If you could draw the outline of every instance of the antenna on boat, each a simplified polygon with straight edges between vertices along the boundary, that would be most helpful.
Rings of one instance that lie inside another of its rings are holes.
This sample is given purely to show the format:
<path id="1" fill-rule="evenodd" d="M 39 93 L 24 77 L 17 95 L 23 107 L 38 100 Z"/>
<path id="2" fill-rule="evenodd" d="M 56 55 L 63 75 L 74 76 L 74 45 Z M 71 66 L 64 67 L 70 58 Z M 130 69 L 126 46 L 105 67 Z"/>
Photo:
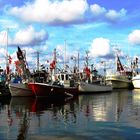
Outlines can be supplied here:
<path id="1" fill-rule="evenodd" d="M 35 52 L 37 53 L 37 71 L 39 71 L 39 51 Z"/>
<path id="2" fill-rule="evenodd" d="M 66 70 L 66 39 L 65 41 L 65 46 L 64 44 L 65 49 L 64 54 L 64 73 Z"/>
<path id="3" fill-rule="evenodd" d="M 121 51 L 118 45 L 116 44 L 111 45 L 113 46 L 113 50 L 115 53 L 115 73 L 117 70 L 117 62 L 119 61 L 117 61 L 120 53 Z"/>
<path id="4" fill-rule="evenodd" d="M 39 71 L 39 67 L 40 63 L 39 56 L 40 52 L 39 51 L 35 51 L 34 54 L 36 54 L 36 58 L 38 59 L 36 59 L 37 71 Z"/>
<path id="5" fill-rule="evenodd" d="M 40 71 L 40 54 L 42 58 L 43 55 L 47 55 L 47 54 L 43 52 L 39 49 L 34 51 L 30 54 L 35 55 L 36 61 L 36 65 L 35 65 L 36 67 L 36 71 Z"/>
<path id="6" fill-rule="evenodd" d="M 7 71 L 8 61 L 8 30 L 7 28 L 6 35 L 6 73 L 7 75 Z"/>
<path id="7" fill-rule="evenodd" d="M 88 60 L 89 62 L 89 51 L 86 51 L 86 64 L 87 68 L 89 64 Z"/>
<path id="8" fill-rule="evenodd" d="M 6 34 L 6 75 L 8 79 L 9 75 L 9 70 L 10 72 L 9 64 L 8 59 L 9 61 L 8 54 L 8 37 L 9 29 L 7 27 Z"/>
<path id="9" fill-rule="evenodd" d="M 58 60 L 56 58 L 56 47 L 54 50 L 54 61 Z"/>
<path id="10" fill-rule="evenodd" d="M 78 57 L 77 55 L 78 59 L 77 57 L 78 61 L 77 59 L 78 67 L 78 73 L 79 71 L 79 50 L 78 53 Z"/>
<path id="11" fill-rule="evenodd" d="M 54 59 L 53 63 L 54 61 L 54 74 L 56 74 L 56 65 L 57 61 L 56 54 L 56 47 L 54 50 L 54 56 L 53 61 Z"/>

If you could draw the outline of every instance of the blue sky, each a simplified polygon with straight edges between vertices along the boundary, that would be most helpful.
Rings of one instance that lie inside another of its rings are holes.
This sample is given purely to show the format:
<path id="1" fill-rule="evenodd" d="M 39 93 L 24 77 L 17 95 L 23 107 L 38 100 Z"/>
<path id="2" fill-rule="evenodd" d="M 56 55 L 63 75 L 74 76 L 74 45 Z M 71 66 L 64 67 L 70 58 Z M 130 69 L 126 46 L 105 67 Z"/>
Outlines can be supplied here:
<path id="1" fill-rule="evenodd" d="M 135 56 L 140 57 L 140 1 L 138 0 L 129 1 L 115 0 L 17 0 L 19 1 L 11 0 L 6 0 L 4 1 L 0 0 L 0 65 L 4 67 L 5 63 L 6 33 L 8 28 L 8 53 L 13 57 L 13 64 L 16 59 L 16 54 L 17 46 L 21 46 L 21 49 L 26 50 L 27 58 L 30 67 L 35 68 L 36 66 L 36 51 L 40 51 L 40 64 L 48 65 L 47 60 L 52 60 L 53 49 L 56 48 L 58 53 L 58 61 L 60 65 L 64 62 L 64 58 L 65 42 L 66 40 L 66 59 L 67 63 L 73 65 L 74 62 L 70 59 L 72 55 L 73 56 L 77 57 L 77 53 L 80 52 L 80 61 L 81 67 L 84 66 L 84 62 L 86 53 L 84 52 L 89 51 L 90 60 L 90 64 L 95 63 L 96 61 L 96 66 L 100 68 L 101 66 L 99 62 L 101 61 L 105 61 L 109 63 L 114 63 L 114 47 L 118 47 L 121 51 L 120 55 L 124 56 L 128 55 L 132 60 Z M 14 69 L 14 64 L 10 66 Z"/>

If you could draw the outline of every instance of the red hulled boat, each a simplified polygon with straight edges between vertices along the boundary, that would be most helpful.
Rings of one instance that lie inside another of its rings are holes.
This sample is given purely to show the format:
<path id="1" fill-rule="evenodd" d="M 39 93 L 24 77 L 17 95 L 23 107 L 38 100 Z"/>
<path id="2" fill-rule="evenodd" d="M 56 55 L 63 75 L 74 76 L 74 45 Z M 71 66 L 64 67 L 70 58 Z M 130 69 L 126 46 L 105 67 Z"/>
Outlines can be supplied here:
<path id="1" fill-rule="evenodd" d="M 78 86 L 75 82 L 73 78 L 70 74 L 63 73 L 57 74 L 57 70 L 56 66 L 57 62 L 56 57 L 56 48 L 54 51 L 54 57 L 52 63 L 50 63 L 50 74 L 51 80 L 47 80 L 52 82 L 48 83 L 44 82 L 32 82 L 28 83 L 29 87 L 30 88 L 31 88 L 36 97 L 56 97 L 54 98 L 61 97 L 59 98 L 72 97 L 78 95 L 79 89 L 78 91 Z"/>
<path id="2" fill-rule="evenodd" d="M 78 95 L 78 86 L 76 87 L 65 87 L 62 85 L 58 84 L 54 84 L 38 83 L 29 83 L 28 86 L 29 84 L 29 88 L 31 88 L 36 97 L 45 97 L 54 98 L 61 97 L 59 98 L 72 97 Z"/>

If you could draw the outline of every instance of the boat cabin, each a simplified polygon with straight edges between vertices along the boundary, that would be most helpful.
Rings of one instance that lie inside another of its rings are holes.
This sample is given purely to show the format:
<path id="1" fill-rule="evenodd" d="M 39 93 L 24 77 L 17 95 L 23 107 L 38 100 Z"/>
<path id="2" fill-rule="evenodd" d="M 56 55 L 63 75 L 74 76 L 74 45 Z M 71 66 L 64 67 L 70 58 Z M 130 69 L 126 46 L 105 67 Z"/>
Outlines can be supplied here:
<path id="1" fill-rule="evenodd" d="M 64 86 L 69 87 L 74 87 L 75 86 L 75 82 L 73 78 L 73 75 L 72 74 L 64 73 L 59 73 L 61 74 L 56 74 L 53 78 L 53 80 L 57 80 L 61 82 L 59 83 L 62 83 Z"/>
<path id="2" fill-rule="evenodd" d="M 49 74 L 47 72 L 41 71 L 36 72 L 31 74 L 31 78 L 34 82 L 45 83 L 49 82 L 49 78 L 48 80 Z"/>
<path id="3" fill-rule="evenodd" d="M 5 86 L 6 78 L 6 76 L 3 69 L 0 67 L 0 87 L 1 87 Z"/>

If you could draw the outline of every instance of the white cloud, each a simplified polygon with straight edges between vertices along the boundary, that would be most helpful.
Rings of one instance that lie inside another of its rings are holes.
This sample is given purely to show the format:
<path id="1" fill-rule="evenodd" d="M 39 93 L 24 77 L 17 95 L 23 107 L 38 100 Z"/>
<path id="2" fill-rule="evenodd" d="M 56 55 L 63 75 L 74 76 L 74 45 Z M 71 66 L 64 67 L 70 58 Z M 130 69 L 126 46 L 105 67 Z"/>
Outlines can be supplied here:
<path id="1" fill-rule="evenodd" d="M 83 19 L 86 21 L 87 20 L 83 18 L 86 17 L 86 11 L 90 10 L 93 16 L 100 19 L 106 19 L 110 21 L 116 21 L 119 19 L 120 19 L 125 16 L 127 11 L 123 8 L 119 11 L 112 10 L 110 9 L 108 10 L 101 6 L 97 4 L 90 5 L 90 8 L 87 2 L 87 0 L 60 0 L 62 1 L 56 0 L 35 0 L 32 2 L 28 2 L 24 4 L 26 5 L 19 7 L 11 7 L 8 12 L 12 15 L 13 15 L 27 22 L 36 22 L 43 23 L 56 24 L 69 23 Z"/>
<path id="2" fill-rule="evenodd" d="M 72 26 L 79 30 L 80 29 L 81 30 L 85 30 L 93 28 L 97 28 L 103 25 L 101 24 L 103 23 L 93 23 L 95 24 L 91 23 L 93 24 L 84 24 L 78 25 L 80 24 L 76 25 L 74 25 Z"/>
<path id="3" fill-rule="evenodd" d="M 110 40 L 103 38 L 96 38 L 92 41 L 91 48 L 89 50 L 91 55 L 94 56 L 104 56 L 108 54 L 109 54 L 110 50 Z"/>
<path id="4" fill-rule="evenodd" d="M 128 39 L 131 44 L 136 45 L 140 45 L 140 30 L 135 30 L 129 34 Z"/>
<path id="5" fill-rule="evenodd" d="M 57 1 L 45 0 L 35 0 L 33 3 L 29 2 L 25 5 L 21 7 L 14 7 L 10 9 L 10 14 L 11 14 L 18 17 L 23 19 L 25 21 L 37 22 L 52 23 L 56 21 L 63 22 L 69 22 L 74 21 L 82 17 L 87 9 L 88 7 L 88 5 L 86 1 L 84 0 L 65 0 L 61 1 L 55 0 Z"/>
<path id="6" fill-rule="evenodd" d="M 124 9 L 122 9 L 118 12 L 114 10 L 110 10 L 105 14 L 107 15 L 105 15 L 108 20 L 115 21 L 120 18 L 125 16 L 127 11 Z"/>
<path id="7" fill-rule="evenodd" d="M 120 11 L 113 10 L 112 8 L 112 10 L 110 9 L 108 10 L 103 7 L 101 7 L 101 6 L 97 4 L 94 4 L 90 6 L 90 9 L 94 17 L 95 15 L 96 19 L 98 16 L 101 20 L 101 18 L 106 19 L 110 21 L 116 21 L 121 18 L 125 16 L 127 12 L 123 7 Z"/>
<path id="8" fill-rule="evenodd" d="M 9 34 L 8 36 L 8 45 L 32 45 L 37 44 L 45 40 L 47 36 L 47 33 L 43 30 L 38 31 L 40 32 L 35 31 L 33 27 L 31 26 L 30 26 L 25 29 L 18 30 L 18 32 L 16 32 L 15 37 L 14 35 L 12 39 L 10 36 Z M 7 31 L 1 31 L 0 34 L 0 46 L 6 47 L 7 43 Z"/>
<path id="9" fill-rule="evenodd" d="M 6 28 L 10 29 L 14 29 L 19 28 L 19 25 L 13 21 L 9 19 L 0 19 L 1 27 L 4 29 L 8 29 Z"/>
<path id="10" fill-rule="evenodd" d="M 12 39 L 10 40 L 9 38 L 10 42 L 9 40 L 10 44 L 16 45 L 14 44 L 21 45 L 28 45 L 36 43 L 42 41 L 44 38 L 45 40 L 46 34 L 44 30 L 42 30 L 38 32 L 36 32 L 32 26 L 29 26 L 28 28 L 21 30 L 18 31 L 15 35 L 14 39 Z"/>
<path id="11" fill-rule="evenodd" d="M 101 5 L 95 4 L 93 5 L 91 5 L 90 8 L 93 14 L 93 15 L 98 16 L 99 16 L 105 13 L 106 11 L 106 9 L 105 8 L 100 6 Z"/>
<path id="12" fill-rule="evenodd" d="M 0 57 L 1 57 L 5 59 L 6 53 L 6 48 L 0 48 Z"/>
<path id="13" fill-rule="evenodd" d="M 106 13 L 106 17 L 111 20 L 114 20 L 118 18 L 119 16 L 119 14 L 114 10 L 110 10 Z"/>

